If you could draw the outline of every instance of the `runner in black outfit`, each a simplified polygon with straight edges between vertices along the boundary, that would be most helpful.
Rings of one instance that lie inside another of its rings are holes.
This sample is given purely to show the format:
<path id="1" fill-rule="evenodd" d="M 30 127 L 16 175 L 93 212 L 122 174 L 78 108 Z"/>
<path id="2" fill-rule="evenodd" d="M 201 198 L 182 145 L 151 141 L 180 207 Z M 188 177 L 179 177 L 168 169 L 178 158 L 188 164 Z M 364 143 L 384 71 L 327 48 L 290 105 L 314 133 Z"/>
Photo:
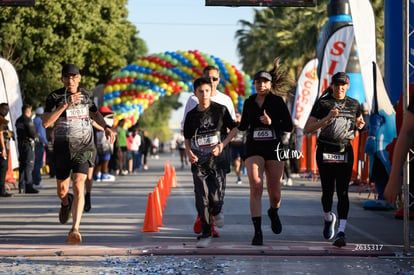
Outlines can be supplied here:
<path id="1" fill-rule="evenodd" d="M 196 246 L 201 248 L 208 247 L 211 241 L 212 227 L 212 222 L 218 227 L 224 226 L 224 217 L 221 211 L 224 197 L 225 178 L 227 163 L 227 159 L 223 151 L 224 148 L 234 136 L 237 132 L 236 125 L 226 107 L 217 103 L 211 101 L 212 84 L 209 78 L 199 78 L 194 81 L 194 92 L 198 99 L 198 105 L 187 114 L 185 118 L 183 131 L 185 139 L 186 152 L 189 160 L 192 165 L 196 207 L 202 226 L 202 234 Z M 224 140 L 220 140 L 227 128 L 232 130 Z"/>
<path id="2" fill-rule="evenodd" d="M 321 128 L 317 144 L 316 159 L 321 179 L 322 191 L 322 196 L 321 200 L 325 218 L 325 224 L 323 234 L 326 239 L 332 239 L 335 235 L 335 228 L 336 218 L 335 214 L 331 212 L 335 187 L 338 199 L 337 209 L 339 218 L 339 224 L 338 233 L 333 243 L 336 247 L 341 247 L 346 245 L 345 236 L 345 230 L 349 207 L 348 188 L 352 172 L 354 156 L 350 140 L 354 139 L 354 133 L 356 128 L 361 129 L 365 123 L 362 116 L 362 111 L 358 101 L 345 95 L 349 87 L 349 78 L 345 72 L 338 72 L 332 78 L 332 90 L 325 92 L 315 104 L 305 127 L 306 133 L 312 133 Z"/>
<path id="3" fill-rule="evenodd" d="M 280 140 L 282 132 L 292 132 L 292 124 L 291 117 L 286 105 L 281 97 L 271 93 L 271 85 L 272 77 L 270 73 L 265 71 L 258 71 L 254 77 L 254 85 L 257 93 L 249 97 L 244 103 L 242 116 L 240 124 L 238 128 L 241 131 L 246 131 L 246 158 L 245 163 L 249 180 L 250 188 L 250 206 L 251 216 L 255 231 L 254 237 L 252 241 L 252 245 L 263 245 L 263 239 L 261 226 L 263 183 L 263 173 L 266 173 L 266 182 L 270 205 L 268 212 L 272 225 L 271 224 L 272 231 L 276 234 L 280 234 L 282 230 L 282 226 L 278 215 L 281 199 L 281 182 L 283 175 L 284 162 L 279 157 L 277 149 L 278 147 L 282 148 Z"/>

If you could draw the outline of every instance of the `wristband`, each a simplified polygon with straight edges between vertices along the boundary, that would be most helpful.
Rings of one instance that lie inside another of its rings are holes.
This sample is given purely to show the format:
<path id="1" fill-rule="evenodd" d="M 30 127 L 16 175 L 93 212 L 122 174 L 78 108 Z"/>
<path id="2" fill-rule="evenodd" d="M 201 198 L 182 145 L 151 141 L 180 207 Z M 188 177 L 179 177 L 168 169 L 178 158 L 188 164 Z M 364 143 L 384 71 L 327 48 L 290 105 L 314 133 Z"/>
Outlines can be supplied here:
<path id="1" fill-rule="evenodd" d="M 112 128 L 108 125 L 105 125 L 104 128 L 105 131 L 107 128 Z"/>

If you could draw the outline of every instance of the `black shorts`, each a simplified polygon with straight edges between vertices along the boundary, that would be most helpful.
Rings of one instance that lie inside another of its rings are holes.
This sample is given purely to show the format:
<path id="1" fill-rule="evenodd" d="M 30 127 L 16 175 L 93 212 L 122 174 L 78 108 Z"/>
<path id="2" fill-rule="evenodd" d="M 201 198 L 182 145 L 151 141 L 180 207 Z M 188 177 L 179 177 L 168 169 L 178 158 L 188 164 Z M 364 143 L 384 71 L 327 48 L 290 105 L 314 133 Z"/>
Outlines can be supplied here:
<path id="1" fill-rule="evenodd" d="M 273 143 L 272 144 L 268 143 L 267 142 L 262 144 L 258 142 L 253 142 L 251 143 L 246 145 L 245 151 L 246 151 L 245 159 L 252 156 L 260 156 L 262 157 L 266 160 L 280 160 L 280 156 L 278 156 L 277 147 L 277 145 Z"/>
<path id="2" fill-rule="evenodd" d="M 70 153 L 68 146 L 60 145 L 54 147 L 55 157 L 55 164 L 56 178 L 60 180 L 67 179 L 70 175 L 70 173 L 81 173 L 87 175 L 89 167 L 93 167 L 93 151 L 86 151 L 82 152 Z"/>

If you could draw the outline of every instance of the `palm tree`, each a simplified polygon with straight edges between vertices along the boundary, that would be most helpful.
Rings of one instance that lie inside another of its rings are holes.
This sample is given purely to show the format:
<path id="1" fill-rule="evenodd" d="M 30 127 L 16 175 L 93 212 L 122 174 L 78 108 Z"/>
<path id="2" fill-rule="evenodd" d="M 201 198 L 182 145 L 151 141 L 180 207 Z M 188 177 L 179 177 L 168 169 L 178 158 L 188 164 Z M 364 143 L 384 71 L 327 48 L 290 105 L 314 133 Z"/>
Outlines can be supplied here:
<path id="1" fill-rule="evenodd" d="M 239 21 L 242 27 L 236 32 L 235 36 L 238 41 L 237 48 L 245 72 L 251 74 L 260 69 L 270 69 L 273 65 L 271 61 L 277 57 L 281 57 L 282 62 L 288 69 L 289 76 L 295 79 L 299 74 L 307 61 L 315 57 L 316 45 L 319 34 L 323 26 L 328 19 L 327 14 L 327 8 L 328 0 L 319 0 L 317 6 L 313 8 L 306 8 L 280 7 L 260 9 L 255 9 L 253 22 L 242 20 Z M 383 44 L 383 0 L 373 0 L 372 3 L 376 19 L 377 37 L 377 49 L 379 60 L 382 60 Z"/>

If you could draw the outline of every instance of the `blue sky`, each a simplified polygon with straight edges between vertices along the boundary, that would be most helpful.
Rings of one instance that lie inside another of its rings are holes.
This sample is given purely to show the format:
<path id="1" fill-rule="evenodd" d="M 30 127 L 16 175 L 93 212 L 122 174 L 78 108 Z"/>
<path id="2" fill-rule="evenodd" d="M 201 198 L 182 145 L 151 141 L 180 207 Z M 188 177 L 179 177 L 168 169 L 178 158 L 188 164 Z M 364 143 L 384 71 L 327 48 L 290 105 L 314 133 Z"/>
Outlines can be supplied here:
<path id="1" fill-rule="evenodd" d="M 237 54 L 236 47 L 237 43 L 235 38 L 235 32 L 242 27 L 238 22 L 241 19 L 252 21 L 254 13 L 252 7 L 240 7 L 236 8 L 228 7 L 205 7 L 205 0 L 129 0 L 128 7 L 129 14 L 128 19 L 139 29 L 139 36 L 146 41 L 148 47 L 149 53 L 158 53 L 167 51 L 188 50 L 198 50 L 205 53 L 211 54 L 241 68 Z"/>
<path id="2" fill-rule="evenodd" d="M 213 55 L 241 69 L 236 49 L 237 45 L 235 37 L 235 32 L 242 26 L 237 22 L 242 19 L 252 22 L 254 14 L 252 7 L 241 7 L 237 8 L 225 7 L 205 7 L 205 0 L 129 0 L 128 7 L 129 14 L 128 19 L 136 26 L 139 31 L 139 37 L 145 40 L 150 54 L 168 51 L 186 50 L 198 50 L 205 53 Z M 170 121 L 170 127 L 174 128 L 178 127 L 184 112 L 184 108 L 181 108 L 173 112 Z M 180 94 L 179 101 L 184 105 L 190 93 Z"/>

